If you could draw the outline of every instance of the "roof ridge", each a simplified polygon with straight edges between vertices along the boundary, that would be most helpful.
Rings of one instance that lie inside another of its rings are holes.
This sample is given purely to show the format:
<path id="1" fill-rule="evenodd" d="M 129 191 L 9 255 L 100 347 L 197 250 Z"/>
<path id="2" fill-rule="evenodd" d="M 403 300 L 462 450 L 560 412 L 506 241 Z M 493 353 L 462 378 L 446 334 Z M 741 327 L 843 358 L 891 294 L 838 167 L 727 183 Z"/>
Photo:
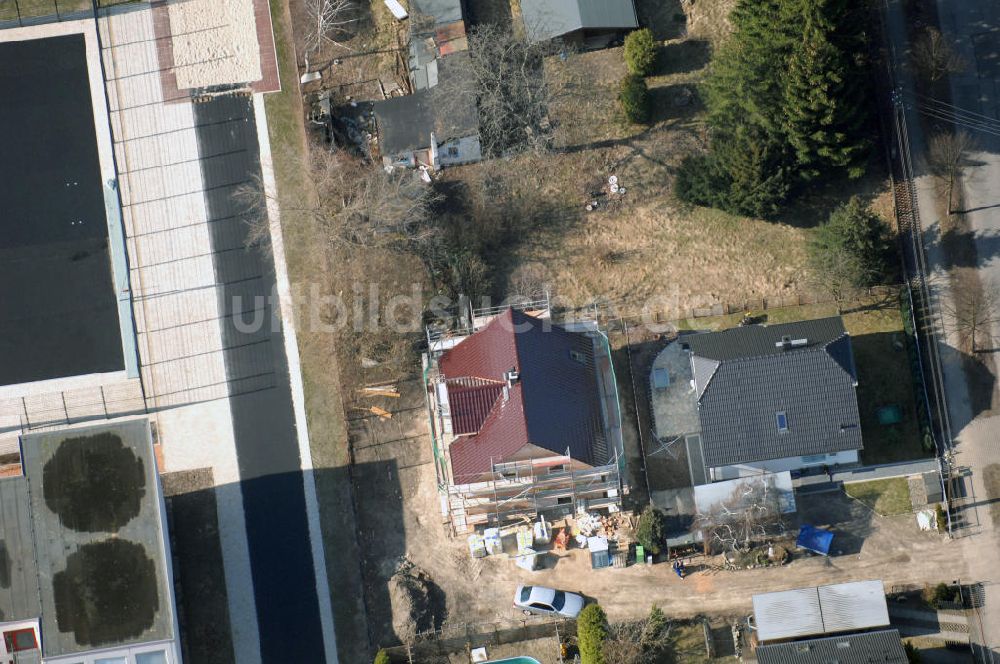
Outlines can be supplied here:
<path id="1" fill-rule="evenodd" d="M 483 377 L 481 376 L 467 375 L 469 376 L 445 377 L 445 383 L 467 380 L 477 380 L 482 381 L 488 384 L 503 384 L 504 381 L 496 379 Z"/>
<path id="2" fill-rule="evenodd" d="M 823 349 L 829 359 L 855 383 L 859 380 L 856 375 L 851 373 L 847 368 L 845 368 L 829 350 L 829 346 L 835 343 L 842 341 L 845 337 L 850 339 L 850 333 L 845 329 L 841 335 L 823 345 Z M 856 364 L 853 355 L 853 346 L 850 357 L 852 367 L 857 371 Z"/>

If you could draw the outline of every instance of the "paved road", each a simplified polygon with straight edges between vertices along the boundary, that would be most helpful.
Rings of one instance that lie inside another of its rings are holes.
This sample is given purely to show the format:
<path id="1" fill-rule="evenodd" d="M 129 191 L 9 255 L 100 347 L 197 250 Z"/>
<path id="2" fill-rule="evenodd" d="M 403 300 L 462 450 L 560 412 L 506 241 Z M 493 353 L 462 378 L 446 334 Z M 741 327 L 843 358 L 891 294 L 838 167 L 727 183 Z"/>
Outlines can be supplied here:
<path id="1" fill-rule="evenodd" d="M 248 98 L 228 96 L 195 105 L 199 150 L 202 155 L 204 186 L 210 219 L 212 250 L 217 283 L 231 286 L 220 294 L 224 355 L 241 482 L 263 663 L 326 661 L 309 533 L 301 464 L 284 341 L 271 296 L 275 291 L 274 267 L 269 254 L 244 246 L 249 227 L 242 223 L 221 223 L 239 216 L 240 204 L 234 197 L 234 189 L 260 173 L 259 152 L 253 105 Z M 258 317 L 240 314 L 248 310 L 258 311 Z"/>
<path id="2" fill-rule="evenodd" d="M 1000 661 L 1000 569 L 996 564 L 1000 543 L 1000 533 L 994 528 L 985 501 L 986 491 L 983 482 L 983 467 L 1000 461 L 1000 419 L 990 409 L 977 412 L 972 404 L 981 402 L 984 395 L 970 395 L 957 342 L 938 321 L 943 375 L 954 444 L 954 465 L 971 470 L 964 487 L 970 499 L 961 517 L 968 524 L 956 546 L 962 548 L 970 579 L 984 583 L 985 606 L 981 615 L 982 623 L 973 625 L 973 638 L 979 642 L 977 649 L 980 661 Z M 989 118 L 1000 119 L 1000 63 L 996 54 L 1000 51 L 1000 4 L 978 0 L 937 0 L 941 29 L 949 43 L 953 43 L 969 66 L 951 79 L 952 106 Z M 964 182 L 964 203 L 979 258 L 976 267 L 982 279 L 1000 281 L 1000 259 L 997 240 L 1000 228 L 1000 138 L 965 125 L 961 128 L 975 135 L 979 148 L 971 157 L 976 165 L 968 169 Z M 936 211 L 936 184 L 927 172 L 925 159 L 926 137 L 922 132 L 919 113 L 926 114 L 929 107 L 943 108 L 932 100 L 916 97 L 912 72 L 899 57 L 895 72 L 906 103 L 906 121 L 915 168 L 918 200 L 929 264 L 929 280 L 939 305 L 953 298 L 945 274 L 947 262 L 940 244 L 941 220 Z M 906 20 L 900 0 L 889 0 L 887 15 L 889 38 L 897 55 L 907 52 Z M 986 353 L 978 358 L 996 376 L 995 356 Z"/>

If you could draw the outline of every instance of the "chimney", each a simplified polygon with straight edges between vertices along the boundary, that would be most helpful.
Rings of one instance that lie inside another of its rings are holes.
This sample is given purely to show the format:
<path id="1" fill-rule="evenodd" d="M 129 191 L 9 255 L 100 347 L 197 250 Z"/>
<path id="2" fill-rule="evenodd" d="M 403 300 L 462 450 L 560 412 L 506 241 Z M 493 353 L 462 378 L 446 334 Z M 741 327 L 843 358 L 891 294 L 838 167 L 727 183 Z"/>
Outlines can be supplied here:
<path id="1" fill-rule="evenodd" d="M 516 368 L 512 368 L 504 372 L 504 380 L 506 381 L 506 385 L 508 389 L 512 388 L 515 384 L 519 382 L 519 373 Z"/>
<path id="2" fill-rule="evenodd" d="M 780 342 L 775 343 L 776 348 L 787 349 L 792 346 L 792 340 L 789 335 L 783 335 Z"/>

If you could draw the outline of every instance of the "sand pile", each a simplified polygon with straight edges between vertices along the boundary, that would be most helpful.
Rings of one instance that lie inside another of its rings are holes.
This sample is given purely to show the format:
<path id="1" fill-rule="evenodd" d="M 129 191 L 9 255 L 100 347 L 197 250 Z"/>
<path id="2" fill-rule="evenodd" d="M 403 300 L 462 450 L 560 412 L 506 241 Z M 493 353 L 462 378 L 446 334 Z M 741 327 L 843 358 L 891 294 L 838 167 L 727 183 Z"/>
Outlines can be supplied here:
<path id="1" fill-rule="evenodd" d="M 183 0 L 171 2 L 168 7 L 173 46 L 173 55 L 178 87 L 183 89 L 255 82 L 262 78 L 254 12 L 253 0 Z"/>
<path id="2" fill-rule="evenodd" d="M 407 561 L 403 563 L 389 581 L 389 595 L 392 612 L 392 625 L 397 636 L 402 642 L 412 641 L 417 634 L 436 628 L 440 623 L 443 607 L 438 597 L 440 592 L 431 579 L 425 572 Z"/>

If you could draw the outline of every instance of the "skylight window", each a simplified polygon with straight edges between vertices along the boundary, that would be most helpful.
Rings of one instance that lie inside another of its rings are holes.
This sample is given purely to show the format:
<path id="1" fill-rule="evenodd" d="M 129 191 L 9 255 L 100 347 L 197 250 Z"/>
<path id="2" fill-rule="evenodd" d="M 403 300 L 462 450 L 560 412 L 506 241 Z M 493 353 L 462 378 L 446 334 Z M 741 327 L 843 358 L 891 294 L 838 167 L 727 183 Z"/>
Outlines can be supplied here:
<path id="1" fill-rule="evenodd" d="M 777 428 L 779 432 L 786 432 L 789 430 L 788 426 L 788 422 L 786 413 L 782 411 L 776 413 L 776 422 Z"/>

